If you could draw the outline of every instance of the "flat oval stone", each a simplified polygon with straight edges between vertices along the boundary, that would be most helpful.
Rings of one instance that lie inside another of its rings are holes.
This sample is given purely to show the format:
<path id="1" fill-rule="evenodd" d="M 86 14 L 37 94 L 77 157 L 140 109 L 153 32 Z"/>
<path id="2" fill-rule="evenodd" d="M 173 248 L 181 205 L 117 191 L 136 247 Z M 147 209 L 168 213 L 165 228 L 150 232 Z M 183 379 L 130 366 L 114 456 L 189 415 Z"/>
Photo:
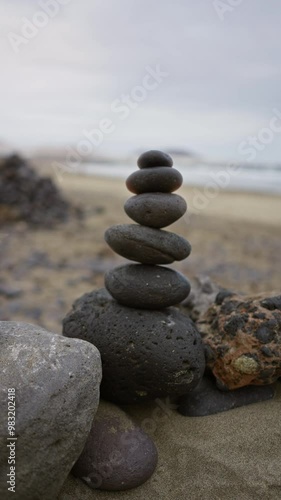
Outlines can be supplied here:
<path id="1" fill-rule="evenodd" d="M 127 200 L 124 206 L 124 210 L 131 219 L 140 224 L 151 227 L 158 228 L 166 227 L 173 223 L 183 216 L 187 209 L 187 205 L 184 199 L 180 196 L 175 194 L 155 193 L 146 193 L 144 194 L 140 194 L 132 197 Z"/>
<path id="2" fill-rule="evenodd" d="M 178 410 L 181 415 L 193 417 L 210 415 L 226 411 L 243 406 L 267 400 L 273 398 L 275 394 L 275 388 L 273 384 L 264 386 L 247 386 L 231 391 L 222 391 L 218 389 L 215 382 L 215 378 L 205 376 L 200 382 L 198 386 L 180 398 Z"/>
<path id="3" fill-rule="evenodd" d="M 126 180 L 126 185 L 129 191 L 136 194 L 139 194 L 151 192 L 157 192 L 170 193 L 177 190 L 181 187 L 183 180 L 181 173 L 177 170 L 173 168 L 161 167 L 155 167 L 153 168 L 148 168 L 142 169 L 132 173 Z"/>
<path id="4" fill-rule="evenodd" d="M 175 308 L 168 308 L 160 310 L 144 310 L 125 307 L 117 303 L 104 288 L 85 294 L 74 302 L 72 309 L 63 321 L 63 335 L 67 337 L 78 337 L 95 345 L 101 354 L 103 373 L 101 385 L 101 397 L 119 404 L 127 404 L 153 400 L 171 395 L 178 396 L 185 394 L 190 390 L 198 385 L 203 375 L 205 366 L 205 358 L 201 337 L 194 323 L 188 316 L 181 313 Z"/>
<path id="5" fill-rule="evenodd" d="M 138 158 L 138 162 L 137 163 L 139 168 L 141 169 L 146 168 L 157 167 L 161 166 L 172 167 L 173 165 L 173 161 L 170 155 L 158 150 L 151 150 L 144 153 Z"/>
<path id="6" fill-rule="evenodd" d="M 159 266 L 152 266 L 140 264 L 131 264 L 123 266 L 119 266 L 105 274 L 105 286 L 114 299 L 121 304 L 130 307 L 145 309 L 159 309 L 168 307 L 179 303 L 186 298 L 190 291 L 190 285 L 188 280 L 181 274 L 171 269 Z"/>
<path id="7" fill-rule="evenodd" d="M 188 241 L 174 233 L 163 230 L 142 226 L 135 224 L 122 224 L 111 226 L 105 233 L 105 240 L 114 251 L 125 258 L 145 264 L 167 264 L 185 259 L 191 253 L 191 246 Z"/>
<path id="8" fill-rule="evenodd" d="M 148 480 L 153 473 L 157 465 L 158 455 L 156 447 L 154 443 L 151 439 L 140 427 L 136 426 L 126 413 L 113 404 L 103 401 L 101 401 L 85 446 L 82 453 L 73 468 L 72 473 L 77 477 L 85 481 L 88 486 L 94 489 L 113 491 L 118 491 L 127 490 L 139 486 Z"/>

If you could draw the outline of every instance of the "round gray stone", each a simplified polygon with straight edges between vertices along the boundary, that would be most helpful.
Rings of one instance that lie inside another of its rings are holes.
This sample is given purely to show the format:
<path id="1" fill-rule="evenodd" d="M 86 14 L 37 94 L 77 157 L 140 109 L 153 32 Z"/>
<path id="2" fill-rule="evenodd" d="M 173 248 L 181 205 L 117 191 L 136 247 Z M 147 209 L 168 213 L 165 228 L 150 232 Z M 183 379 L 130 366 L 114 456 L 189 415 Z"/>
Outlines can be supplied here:
<path id="1" fill-rule="evenodd" d="M 147 168 L 163 166 L 172 167 L 173 165 L 173 161 L 170 155 L 158 150 L 151 150 L 144 153 L 138 158 L 138 163 L 137 161 L 138 166 L 140 169 Z"/>
<path id="2" fill-rule="evenodd" d="M 127 200 L 124 206 L 124 210 L 131 219 L 140 224 L 148 227 L 161 228 L 168 226 L 176 221 L 183 216 L 187 209 L 186 201 L 180 196 L 176 194 L 156 193 L 145 193 L 143 194 L 135 195 Z"/>
<path id="3" fill-rule="evenodd" d="M 187 316 L 182 314 L 175 308 L 169 308 L 158 311 L 144 310 L 129 308 L 118 304 L 109 294 L 106 290 L 102 289 L 84 295 L 75 302 L 72 309 L 63 321 L 63 334 L 68 337 L 78 337 L 96 345 L 101 354 L 103 369 L 103 376 L 101 386 L 101 397 L 121 404 L 140 402 L 168 396 L 175 396 L 185 394 L 199 383 L 204 373 L 205 360 L 201 337 L 194 324 Z"/>
<path id="4" fill-rule="evenodd" d="M 126 180 L 126 185 L 129 191 L 136 194 L 139 194 L 151 192 L 157 192 L 170 193 L 174 191 L 181 187 L 183 180 L 181 173 L 177 170 L 173 168 L 161 167 L 155 167 L 153 168 L 148 168 L 142 169 L 132 173 Z"/>
<path id="5" fill-rule="evenodd" d="M 101 401 L 85 446 L 81 455 L 72 470 L 73 474 L 86 482 L 91 488 L 109 491 L 119 491 L 126 490 L 140 486 L 150 478 L 156 468 L 158 457 L 156 446 L 150 437 L 139 427 L 135 425 L 126 413 L 113 404 L 103 401 Z"/>
<path id="6" fill-rule="evenodd" d="M 173 233 L 163 230 L 142 226 L 135 224 L 121 224 L 109 227 L 105 233 L 105 240 L 114 251 L 125 258 L 145 264 L 167 264 L 185 259 L 191 253 L 191 246 L 187 240 Z"/>
<path id="7" fill-rule="evenodd" d="M 186 298 L 190 291 L 190 285 L 185 276 L 171 269 L 159 266 L 152 266 L 140 264 L 128 264 L 130 265 L 120 266 L 110 271 L 105 274 L 105 286 L 114 299 L 121 304 L 130 307 L 145 309 L 159 309 L 168 307 L 179 303 Z"/>

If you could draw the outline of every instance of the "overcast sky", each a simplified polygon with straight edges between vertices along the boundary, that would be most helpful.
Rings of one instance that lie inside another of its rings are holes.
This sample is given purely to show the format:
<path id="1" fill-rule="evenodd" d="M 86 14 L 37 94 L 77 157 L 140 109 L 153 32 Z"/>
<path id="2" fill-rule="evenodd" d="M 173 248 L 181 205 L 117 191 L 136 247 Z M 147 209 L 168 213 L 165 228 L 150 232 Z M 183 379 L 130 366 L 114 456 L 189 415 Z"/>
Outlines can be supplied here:
<path id="1" fill-rule="evenodd" d="M 214 159 L 242 159 L 237 147 L 250 136 L 256 136 L 262 128 L 269 127 L 274 109 L 281 111 L 281 0 L 226 0 L 219 2 L 208 0 L 69 0 L 50 0 L 59 12 L 41 17 L 42 7 L 49 0 L 0 0 L 1 30 L 0 56 L 2 69 L 0 83 L 1 94 L 0 139 L 17 146 L 76 145 L 83 137 L 83 132 L 99 128 L 100 119 L 111 119 L 111 132 L 106 134 L 97 151 L 129 151 L 139 148 L 187 148 Z M 257 154 L 257 161 L 281 161 L 281 132 L 275 132 L 273 140 Z M 121 100 L 129 93 L 133 109 L 116 112 L 116 100 Z M 26 39 L 26 21 L 47 22 Z M 165 76 L 154 86 L 152 78 L 145 75 L 158 66 Z M 218 15 L 215 7 L 219 5 L 240 4 Z M 149 82 L 150 90 L 145 90 L 143 82 Z"/>

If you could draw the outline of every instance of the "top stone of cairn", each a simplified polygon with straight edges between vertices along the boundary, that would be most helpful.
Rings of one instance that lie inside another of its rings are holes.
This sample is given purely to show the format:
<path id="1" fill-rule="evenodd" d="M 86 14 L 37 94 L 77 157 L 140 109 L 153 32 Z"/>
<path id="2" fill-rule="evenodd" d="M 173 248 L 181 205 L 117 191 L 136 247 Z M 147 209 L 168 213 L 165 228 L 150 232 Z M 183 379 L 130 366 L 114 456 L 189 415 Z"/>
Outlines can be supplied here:
<path id="1" fill-rule="evenodd" d="M 145 168 L 158 167 L 172 167 L 173 165 L 173 161 L 171 157 L 167 154 L 161 151 L 155 150 L 151 150 L 144 153 L 138 158 L 138 162 L 137 163 L 139 168 L 141 169 Z"/>

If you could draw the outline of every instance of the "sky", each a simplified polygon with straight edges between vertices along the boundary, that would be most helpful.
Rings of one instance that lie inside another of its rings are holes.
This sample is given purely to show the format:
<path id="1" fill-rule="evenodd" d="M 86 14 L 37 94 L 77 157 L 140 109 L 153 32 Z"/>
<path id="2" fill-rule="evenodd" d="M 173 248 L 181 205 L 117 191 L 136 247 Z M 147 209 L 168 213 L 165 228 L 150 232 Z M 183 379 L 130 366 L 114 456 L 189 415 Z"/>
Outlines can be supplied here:
<path id="1" fill-rule="evenodd" d="M 0 84 L 0 140 L 19 148 L 56 147 L 86 149 L 85 137 L 94 138 L 94 150 L 97 154 L 122 153 L 146 149 L 187 149 L 213 160 L 235 160 L 248 159 L 245 151 L 251 137 L 257 137 L 255 162 L 281 162 L 281 33 L 280 26 L 281 0 L 92 0 L 0 0 L 0 54 L 2 65 Z M 278 132 L 277 127 L 272 131 L 272 119 L 276 114 L 280 114 Z"/>

